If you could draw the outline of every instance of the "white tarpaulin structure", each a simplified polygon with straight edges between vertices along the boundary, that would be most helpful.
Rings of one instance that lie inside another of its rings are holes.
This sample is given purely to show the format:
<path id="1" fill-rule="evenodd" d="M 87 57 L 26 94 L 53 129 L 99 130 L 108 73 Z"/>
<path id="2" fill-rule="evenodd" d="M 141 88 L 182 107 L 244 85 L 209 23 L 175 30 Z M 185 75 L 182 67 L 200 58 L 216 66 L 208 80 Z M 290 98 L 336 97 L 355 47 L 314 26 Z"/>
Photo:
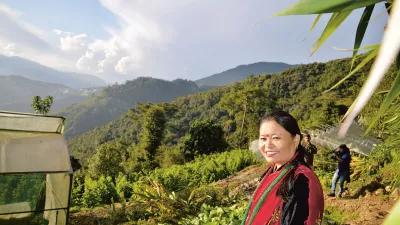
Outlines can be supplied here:
<path id="1" fill-rule="evenodd" d="M 38 115 L 6 112 L 0 112 L 0 225 L 11 224 L 66 225 L 67 221 L 69 209 L 69 203 L 72 181 L 72 170 L 70 160 L 70 156 L 65 139 L 62 134 L 63 128 L 64 118 Z"/>

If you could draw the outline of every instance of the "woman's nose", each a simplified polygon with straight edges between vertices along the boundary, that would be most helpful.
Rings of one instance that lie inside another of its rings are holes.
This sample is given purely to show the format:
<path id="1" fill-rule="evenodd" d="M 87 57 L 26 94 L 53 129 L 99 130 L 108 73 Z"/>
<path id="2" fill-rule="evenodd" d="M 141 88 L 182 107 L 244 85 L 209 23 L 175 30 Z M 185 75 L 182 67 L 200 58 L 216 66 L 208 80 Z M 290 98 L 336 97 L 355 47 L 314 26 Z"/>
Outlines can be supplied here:
<path id="1" fill-rule="evenodd" d="M 265 142 L 265 146 L 269 147 L 270 146 L 272 145 L 272 139 L 268 138 Z"/>

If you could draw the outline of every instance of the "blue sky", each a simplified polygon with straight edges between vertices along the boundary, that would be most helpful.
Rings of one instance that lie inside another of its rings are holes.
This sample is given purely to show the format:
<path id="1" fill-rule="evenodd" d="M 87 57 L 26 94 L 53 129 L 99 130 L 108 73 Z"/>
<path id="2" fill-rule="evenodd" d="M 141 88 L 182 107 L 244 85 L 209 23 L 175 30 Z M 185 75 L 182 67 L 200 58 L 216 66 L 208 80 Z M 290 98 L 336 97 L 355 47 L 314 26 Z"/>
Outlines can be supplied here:
<path id="1" fill-rule="evenodd" d="M 292 0 L 273 1 L 269 0 L 222 0 L 218 1 L 208 0 L 83 0 L 38 0 L 34 1 L 10 0 L 1 0 L 0 5 L 0 54 L 23 57 L 60 70 L 93 74 L 109 82 L 123 81 L 141 76 L 150 76 L 169 80 L 180 78 L 195 80 L 239 65 L 263 61 L 283 62 L 297 64 L 347 57 L 352 54 L 348 51 L 338 51 L 337 49 L 352 49 L 354 34 L 361 12 L 357 11 L 351 15 L 339 30 L 330 38 L 318 52 L 311 56 L 310 51 L 312 44 L 316 40 L 328 18 L 324 17 L 313 32 L 308 31 L 314 16 L 300 16 L 276 17 L 275 13 L 296 1 Z M 387 16 L 382 6 L 376 8 L 367 32 L 367 37 L 362 44 L 372 44 L 380 41 Z"/>

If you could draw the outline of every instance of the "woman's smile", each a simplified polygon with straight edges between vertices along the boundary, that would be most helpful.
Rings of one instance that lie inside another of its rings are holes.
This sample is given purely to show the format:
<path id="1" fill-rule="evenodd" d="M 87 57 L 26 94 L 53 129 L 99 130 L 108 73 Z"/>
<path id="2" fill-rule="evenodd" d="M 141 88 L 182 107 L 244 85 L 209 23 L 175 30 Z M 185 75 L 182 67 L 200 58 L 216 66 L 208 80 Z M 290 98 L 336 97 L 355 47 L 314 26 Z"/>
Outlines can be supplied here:
<path id="1" fill-rule="evenodd" d="M 271 157 L 279 153 L 279 151 L 267 151 L 265 152 L 266 156 Z"/>

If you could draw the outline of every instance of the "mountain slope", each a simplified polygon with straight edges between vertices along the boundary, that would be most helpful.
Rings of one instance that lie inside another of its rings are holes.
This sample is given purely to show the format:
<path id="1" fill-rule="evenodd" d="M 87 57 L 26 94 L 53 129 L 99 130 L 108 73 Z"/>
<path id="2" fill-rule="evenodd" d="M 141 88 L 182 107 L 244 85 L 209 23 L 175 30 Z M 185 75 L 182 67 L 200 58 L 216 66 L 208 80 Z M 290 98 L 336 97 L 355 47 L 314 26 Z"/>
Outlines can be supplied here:
<path id="1" fill-rule="evenodd" d="M 246 65 L 241 65 L 229 70 L 206 77 L 195 81 L 197 85 L 202 86 L 221 86 L 242 80 L 246 78 L 251 75 L 280 72 L 294 66 L 285 63 L 267 62 L 259 62 L 255 63 Z"/>
<path id="2" fill-rule="evenodd" d="M 167 122 L 162 143 L 169 146 L 180 143 L 194 120 L 211 120 L 222 125 L 228 143 L 233 147 L 247 148 L 249 142 L 258 137 L 257 133 L 259 120 L 264 113 L 272 110 L 281 109 L 288 111 L 297 118 L 303 130 L 319 128 L 324 126 L 336 124 L 345 111 L 351 104 L 362 85 L 370 65 L 362 69 L 354 76 L 343 83 L 337 88 L 325 94 L 325 92 L 349 72 L 350 59 L 341 59 L 323 63 L 315 63 L 303 65 L 289 69 L 277 75 L 265 75 L 253 76 L 229 86 L 212 89 L 208 91 L 181 97 L 171 102 L 157 105 L 164 109 Z M 85 162 L 95 151 L 100 144 L 110 141 L 120 141 L 126 144 L 139 143 L 144 109 L 139 107 L 128 111 L 119 118 L 105 125 L 89 131 L 79 136 L 75 137 L 69 141 L 73 154 Z M 396 73 L 392 70 L 386 76 L 380 90 L 386 90 Z M 368 118 L 376 112 L 378 105 L 373 105 L 368 107 L 363 111 L 362 118 Z M 374 96 L 378 99 L 382 96 Z"/>
<path id="3" fill-rule="evenodd" d="M 39 96 L 44 97 L 50 95 L 54 97 L 54 102 L 51 108 L 52 113 L 56 112 L 74 103 L 80 102 L 86 98 L 88 90 L 76 90 L 63 85 L 32 80 L 19 76 L 0 76 L 0 109 L 3 110 L 10 111 L 33 112 L 31 105 L 33 96 Z"/>
<path id="4" fill-rule="evenodd" d="M 53 69 L 32 61 L 23 58 L 17 57 L 8 57 L 0 54 L 0 76 L 9 75 L 17 75 L 22 76 L 29 79 L 34 80 L 52 83 L 62 84 L 70 87 L 78 89 L 80 88 L 97 87 L 105 86 L 106 85 L 104 81 L 94 76 L 86 74 L 64 72 Z"/>
<path id="5" fill-rule="evenodd" d="M 90 97 L 85 101 L 68 108 L 60 114 L 67 118 L 66 135 L 68 137 L 75 136 L 95 127 L 102 125 L 118 117 L 129 109 L 134 107 L 136 104 L 144 102 L 159 102 L 170 101 L 176 97 L 185 95 L 199 91 L 199 89 L 194 82 L 183 80 L 167 81 L 158 79 L 141 77 L 131 81 L 128 81 L 124 84 L 110 86 Z"/>

